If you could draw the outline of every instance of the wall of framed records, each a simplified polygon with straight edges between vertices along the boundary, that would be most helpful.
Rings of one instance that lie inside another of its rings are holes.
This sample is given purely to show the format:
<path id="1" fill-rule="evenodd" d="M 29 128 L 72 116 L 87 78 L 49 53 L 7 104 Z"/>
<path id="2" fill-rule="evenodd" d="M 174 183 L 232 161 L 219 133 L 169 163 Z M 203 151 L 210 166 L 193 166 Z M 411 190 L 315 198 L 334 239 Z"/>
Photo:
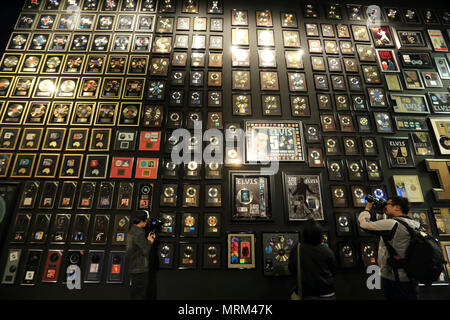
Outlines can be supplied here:
<path id="1" fill-rule="evenodd" d="M 85 298 L 116 299 L 129 297 L 125 242 L 133 211 L 145 208 L 164 221 L 157 250 L 159 269 L 157 275 L 159 299 L 288 299 L 294 281 L 288 275 L 287 256 L 301 236 L 302 222 L 314 216 L 326 229 L 323 244 L 334 250 L 340 269 L 336 281 L 338 299 L 381 298 L 381 292 L 366 289 L 365 267 L 376 262 L 377 240 L 359 228 L 356 219 L 369 193 L 377 197 L 405 195 L 413 205 L 410 216 L 425 223 L 426 229 L 439 238 L 448 257 L 450 190 L 450 50 L 450 10 L 449 5 L 413 3 L 408 8 L 401 3 L 358 1 L 359 5 L 338 1 L 246 1 L 174 0 L 26 0 L 9 11 L 0 64 L 0 207 L 6 218 L 1 222 L 0 295 L 16 298 Z M 190 133 L 187 148 L 197 156 L 207 149 L 223 155 L 223 161 L 202 162 L 200 156 L 176 165 L 170 155 L 181 150 L 181 138 L 173 132 L 182 127 Z M 83 290 L 68 290 L 65 285 L 65 269 L 71 264 L 81 267 Z M 447 271 L 437 285 L 423 290 L 425 297 L 436 299 L 450 297 Z M 278 161 L 279 169 L 275 176 L 259 169 L 269 161 Z M 201 123 L 203 137 L 193 130 Z M 237 129 L 244 129 L 249 135 L 242 137 Z M 381 18 L 379 25 L 367 24 Z"/>

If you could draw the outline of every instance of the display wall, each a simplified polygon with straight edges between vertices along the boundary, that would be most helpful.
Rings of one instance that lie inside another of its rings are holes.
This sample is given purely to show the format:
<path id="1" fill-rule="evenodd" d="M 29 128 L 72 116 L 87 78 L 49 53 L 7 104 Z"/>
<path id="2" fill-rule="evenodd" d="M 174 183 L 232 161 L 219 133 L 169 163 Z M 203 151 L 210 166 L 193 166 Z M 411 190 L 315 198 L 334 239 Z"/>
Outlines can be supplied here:
<path id="1" fill-rule="evenodd" d="M 287 256 L 301 235 L 302 222 L 311 217 L 320 221 L 326 231 L 323 244 L 334 250 L 339 267 L 336 283 L 337 299 L 381 299 L 380 290 L 367 290 L 365 269 L 376 262 L 377 240 L 358 228 L 356 216 L 365 206 L 366 194 L 384 198 L 398 194 L 409 198 L 412 218 L 420 220 L 426 231 L 440 239 L 447 260 L 449 255 L 450 159 L 450 8 L 437 2 L 425 10 L 422 4 L 369 3 L 273 1 L 196 1 L 96 0 L 28 1 L 10 11 L 15 17 L 4 42 L 4 51 L 0 65 L 0 197 L 1 275 L 0 296 L 7 298 L 127 299 L 129 295 L 125 250 L 126 234 L 133 211 L 145 208 L 165 222 L 158 235 L 157 299 L 288 299 L 294 282 L 287 269 Z M 198 158 L 174 166 L 169 155 L 182 147 L 173 131 L 182 128 L 193 134 L 184 153 L 191 150 Z M 449 299 L 448 267 L 434 286 L 421 289 L 424 299 Z M 81 267 L 81 290 L 67 290 L 64 271 L 73 263 Z M 198 157 L 206 149 L 225 162 L 201 163 Z M 280 165 L 276 175 L 260 170 L 267 161 Z M 378 11 L 381 15 L 380 25 L 368 24 Z M 380 6 L 369 15 L 366 9 L 372 4 Z M 193 130 L 201 122 L 203 137 Z M 239 127 L 248 135 L 238 136 Z M 235 142 L 223 146 L 220 140 Z"/>

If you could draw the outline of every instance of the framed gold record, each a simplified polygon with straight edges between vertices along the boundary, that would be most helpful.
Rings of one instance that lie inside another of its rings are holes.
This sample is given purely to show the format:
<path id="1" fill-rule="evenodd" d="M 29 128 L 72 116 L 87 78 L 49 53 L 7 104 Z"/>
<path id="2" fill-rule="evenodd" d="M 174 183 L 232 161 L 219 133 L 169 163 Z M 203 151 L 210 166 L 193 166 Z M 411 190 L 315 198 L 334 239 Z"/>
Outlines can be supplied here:
<path id="1" fill-rule="evenodd" d="M 247 48 L 243 48 L 235 46 L 232 46 L 231 50 L 232 54 L 232 66 L 235 67 L 249 67 L 250 65 L 250 50 Z"/>
<path id="2" fill-rule="evenodd" d="M 206 49 L 206 35 L 200 34 L 195 34 L 192 37 L 191 49 Z"/>
<path id="3" fill-rule="evenodd" d="M 3 127 L 1 128 L 0 129 L 0 150 L 15 150 L 17 145 L 22 128 L 18 127 Z"/>
<path id="4" fill-rule="evenodd" d="M 69 123 L 72 110 L 73 106 L 73 102 L 63 101 L 56 101 L 58 102 L 53 102 L 51 110 L 49 116 L 47 120 L 47 124 L 48 126 L 55 125 L 68 125 Z"/>
<path id="5" fill-rule="evenodd" d="M 0 120 L 0 124 L 19 125 L 21 125 L 27 110 L 28 102 L 26 101 L 8 101 L 4 107 L 1 116 Z"/>
<path id="6" fill-rule="evenodd" d="M 63 154 L 63 156 L 60 168 L 59 174 L 59 178 L 64 179 L 76 179 L 80 178 L 81 172 L 82 163 L 83 163 L 84 154 Z"/>
<path id="7" fill-rule="evenodd" d="M 55 98 L 72 99 L 74 99 L 78 90 L 78 87 L 80 79 L 79 77 L 59 77 L 59 82 L 56 87 Z"/>
<path id="8" fill-rule="evenodd" d="M 77 98 L 84 99 L 97 99 L 99 94 L 100 89 L 101 79 L 100 77 L 82 77 L 78 92 Z"/>
<path id="9" fill-rule="evenodd" d="M 40 153 L 39 156 L 36 166 L 36 168 L 34 176 L 36 178 L 55 178 L 59 164 L 60 154 L 52 154 Z"/>
<path id="10" fill-rule="evenodd" d="M 12 88 L 12 85 L 14 82 L 15 77 L 13 76 L 3 75 L 5 76 L 0 76 L 0 98 L 7 98 Z"/>
<path id="11" fill-rule="evenodd" d="M 249 71 L 237 70 L 233 70 L 232 73 L 232 89 L 239 90 L 251 90 L 251 86 L 250 73 Z"/>
<path id="12" fill-rule="evenodd" d="M 94 126 L 115 126 L 117 117 L 119 103 L 117 102 L 99 102 L 96 111 Z"/>
<path id="13" fill-rule="evenodd" d="M 23 122 L 24 125 L 44 125 L 47 119 L 47 116 L 50 110 L 50 102 L 40 102 L 42 101 L 37 102 L 33 101 L 35 102 L 31 102 L 29 106 Z"/>
<path id="14" fill-rule="evenodd" d="M 122 97 L 124 99 L 132 99 L 141 100 L 143 99 L 145 84 L 145 78 L 126 78 L 125 84 L 123 88 L 123 92 Z"/>
<path id="15" fill-rule="evenodd" d="M 0 156 L 0 178 L 6 178 L 8 174 L 9 170 L 13 157 L 13 153 L 1 153 Z"/>
<path id="16" fill-rule="evenodd" d="M 72 39 L 69 47 L 69 51 L 74 52 L 86 52 L 90 46 L 91 38 L 91 34 L 87 33 L 83 34 L 75 34 L 75 32 L 72 36 Z"/>
<path id="17" fill-rule="evenodd" d="M 262 71 L 260 71 L 260 85 L 261 83 L 260 89 L 263 90 L 279 90 L 278 72 Z"/>
<path id="18" fill-rule="evenodd" d="M 128 68 L 127 71 L 127 75 L 146 75 L 148 69 L 150 56 L 148 55 L 130 55 L 129 60 Z"/>
<path id="19" fill-rule="evenodd" d="M 126 31 L 131 32 L 134 30 L 135 20 L 135 16 L 136 15 L 132 14 L 123 15 L 122 14 L 117 16 L 117 19 L 115 27 L 115 31 Z"/>
<path id="20" fill-rule="evenodd" d="M 23 57 L 23 53 L 4 53 L 1 60 L 0 65 L 0 72 L 3 73 L 17 73 L 22 62 Z"/>
<path id="21" fill-rule="evenodd" d="M 82 73 L 83 69 L 86 59 L 86 55 L 80 54 L 68 54 L 65 59 L 63 63 L 63 67 L 61 73 L 63 74 L 78 75 Z"/>
<path id="22" fill-rule="evenodd" d="M 34 33 L 31 37 L 27 50 L 29 52 L 38 51 L 42 52 L 46 50 L 49 44 L 49 42 L 51 35 L 50 33 Z"/>
<path id="23" fill-rule="evenodd" d="M 41 73 L 58 75 L 61 71 L 63 65 L 63 61 L 65 56 L 64 54 L 46 54 L 42 65 L 41 72 Z"/>
<path id="24" fill-rule="evenodd" d="M 247 10 L 233 9 L 231 15 L 232 13 L 232 25 L 235 26 L 248 26 L 248 12 Z"/>
<path id="25" fill-rule="evenodd" d="M 112 133 L 112 129 L 110 128 L 96 128 L 91 130 L 91 135 L 88 152 L 89 151 L 109 151 L 110 147 L 111 137 Z"/>
<path id="26" fill-rule="evenodd" d="M 10 176 L 12 178 L 31 178 L 35 163 L 36 158 L 36 154 L 22 153 L 16 155 Z"/>
<path id="27" fill-rule="evenodd" d="M 259 27 L 273 27 L 273 25 L 272 12 L 269 10 L 256 10 L 256 26 Z"/>
<path id="28" fill-rule="evenodd" d="M 43 98 L 52 99 L 55 94 L 55 93 L 57 86 L 56 84 L 58 79 L 57 77 L 39 77 L 37 80 L 32 97 L 33 98 Z"/>
<path id="29" fill-rule="evenodd" d="M 11 50 L 16 51 L 25 51 L 26 48 L 29 41 L 31 37 L 31 33 L 29 32 L 13 32 L 7 45 L 6 50 L 7 51 Z"/>
<path id="30" fill-rule="evenodd" d="M 92 54 L 87 56 L 86 62 L 84 70 L 84 74 L 95 75 L 102 75 L 104 72 L 106 64 L 107 56 L 106 54 Z"/>
<path id="31" fill-rule="evenodd" d="M 207 31 L 207 18 L 203 17 L 194 17 L 193 20 L 193 31 Z"/>
<path id="32" fill-rule="evenodd" d="M 208 63 L 208 67 L 213 67 L 222 68 L 223 66 L 223 53 L 216 53 L 210 52 L 209 55 Z"/>
<path id="33" fill-rule="evenodd" d="M 61 33 L 57 32 L 59 33 L 52 33 L 50 38 L 49 45 L 47 51 L 52 52 L 66 52 L 68 49 L 69 45 L 71 42 L 71 37 L 72 35 L 68 33 Z"/>
<path id="34" fill-rule="evenodd" d="M 122 102 L 120 108 L 118 124 L 116 125 L 121 126 L 139 126 L 141 115 L 140 117 L 142 107 L 142 103 L 128 102 Z"/>
<path id="35" fill-rule="evenodd" d="M 274 31 L 270 29 L 258 29 L 257 32 L 257 42 L 258 46 L 275 46 L 274 33 Z"/>
<path id="36" fill-rule="evenodd" d="M 156 33 L 171 33 L 173 32 L 174 24 L 174 18 L 170 17 L 161 17 L 161 15 L 158 19 L 156 26 Z"/>
<path id="37" fill-rule="evenodd" d="M 19 69 L 19 73 L 25 74 L 28 73 L 36 74 L 39 73 L 42 63 L 44 55 L 42 54 L 25 54 Z"/>
<path id="38" fill-rule="evenodd" d="M 300 36 L 298 31 L 287 30 L 283 30 L 283 39 L 284 47 L 291 48 L 299 48 L 301 47 L 300 40 Z"/>
<path id="39" fill-rule="evenodd" d="M 24 129 L 21 140 L 19 144 L 19 149 L 17 150 L 24 151 L 38 151 L 39 149 L 43 134 L 43 128 L 24 128 Z"/>
<path id="40" fill-rule="evenodd" d="M 133 38 L 133 41 L 131 49 L 132 52 L 150 52 L 152 43 L 152 40 L 153 36 L 148 34 L 135 34 Z"/>
<path id="41" fill-rule="evenodd" d="M 95 113 L 96 106 L 96 102 L 76 102 L 75 106 L 73 109 L 72 117 L 71 120 L 70 125 L 75 126 L 91 126 L 92 124 Z"/>
<path id="42" fill-rule="evenodd" d="M 120 100 L 124 78 L 116 77 L 104 77 L 103 80 L 102 88 L 100 94 L 100 99 L 118 99 Z"/>
<path id="43" fill-rule="evenodd" d="M 177 31 L 189 31 L 190 29 L 190 18 L 188 17 L 177 17 L 177 21 L 176 28 Z"/>
<path id="44" fill-rule="evenodd" d="M 111 52 L 129 52 L 131 48 L 132 42 L 132 35 L 130 34 L 114 34 L 114 35 L 110 49 Z"/>
<path id="45" fill-rule="evenodd" d="M 47 128 L 45 134 L 43 144 L 41 148 L 41 150 L 46 151 L 60 151 L 62 150 L 66 132 L 68 130 L 65 128 Z"/>
<path id="46" fill-rule="evenodd" d="M 85 151 L 87 146 L 89 133 L 89 129 L 87 128 L 70 128 L 69 131 L 67 138 L 65 151 Z"/>
<path id="47" fill-rule="evenodd" d="M 108 55 L 108 61 L 106 65 L 105 75 L 125 75 L 127 69 L 128 61 L 128 55 Z"/>
<path id="48" fill-rule="evenodd" d="M 170 36 L 163 36 L 155 35 L 153 39 L 152 53 L 163 54 L 167 54 L 171 52 L 172 50 L 172 37 Z"/>
<path id="49" fill-rule="evenodd" d="M 213 34 L 209 36 L 209 49 L 212 50 L 223 50 L 223 36 L 219 35 Z"/>
<path id="50" fill-rule="evenodd" d="M 90 51 L 97 52 L 106 52 L 108 51 L 112 41 L 112 34 L 94 34 L 91 45 Z"/>
<path id="51" fill-rule="evenodd" d="M 232 45 L 241 45 L 248 46 L 249 44 L 249 36 L 248 29 L 238 28 L 232 28 Z"/>

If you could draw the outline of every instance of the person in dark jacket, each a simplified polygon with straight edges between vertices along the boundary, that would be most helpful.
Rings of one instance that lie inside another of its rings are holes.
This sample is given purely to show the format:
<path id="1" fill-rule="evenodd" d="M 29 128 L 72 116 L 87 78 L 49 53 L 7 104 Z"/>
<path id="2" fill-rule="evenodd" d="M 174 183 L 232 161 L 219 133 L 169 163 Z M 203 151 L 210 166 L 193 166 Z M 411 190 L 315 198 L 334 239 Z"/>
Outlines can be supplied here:
<path id="1" fill-rule="evenodd" d="M 145 229 L 148 220 L 148 216 L 146 212 L 138 212 L 133 218 L 133 223 L 127 235 L 127 241 L 126 250 L 128 261 L 128 272 L 130 275 L 131 297 L 132 300 L 143 300 L 147 299 L 147 294 L 149 278 L 149 254 L 156 237 L 155 233 L 149 233 L 146 239 L 145 234 Z"/>
<path id="2" fill-rule="evenodd" d="M 310 219 L 305 222 L 303 233 L 303 241 L 300 247 L 300 259 L 302 286 L 302 296 L 304 300 L 336 300 L 335 291 L 334 277 L 336 273 L 336 262 L 334 254 L 330 249 L 322 244 L 323 231 L 318 223 L 314 219 Z M 290 272 L 297 277 L 297 246 L 294 246 L 290 254 L 288 267 Z M 297 285 L 294 290 L 298 293 Z"/>

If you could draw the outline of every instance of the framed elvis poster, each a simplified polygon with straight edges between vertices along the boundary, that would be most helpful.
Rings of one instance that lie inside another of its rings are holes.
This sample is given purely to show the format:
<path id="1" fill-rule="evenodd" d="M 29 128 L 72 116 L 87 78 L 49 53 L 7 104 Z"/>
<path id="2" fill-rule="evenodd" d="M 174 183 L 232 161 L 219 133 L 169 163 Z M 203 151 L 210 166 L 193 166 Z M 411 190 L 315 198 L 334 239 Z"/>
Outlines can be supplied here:
<path id="1" fill-rule="evenodd" d="M 228 269 L 253 269 L 256 267 L 255 256 L 255 234 L 251 233 L 229 233 L 227 236 L 227 263 Z"/>
<path id="2" fill-rule="evenodd" d="M 415 164 L 413 156 L 412 151 L 411 145 L 408 137 L 399 137 L 389 138 L 385 137 L 384 142 L 386 153 L 386 157 L 388 158 L 389 166 L 392 168 L 415 168 Z"/>
<path id="3" fill-rule="evenodd" d="M 302 124 L 300 121 L 246 121 L 246 142 L 247 162 L 278 161 L 286 162 L 287 161 L 305 162 L 304 151 L 304 146 Z"/>
<path id="4" fill-rule="evenodd" d="M 272 217 L 272 203 L 274 188 L 274 177 L 266 174 L 262 174 L 258 171 L 230 171 L 231 194 L 231 201 L 233 209 L 232 218 L 233 221 L 271 221 Z"/>
<path id="5" fill-rule="evenodd" d="M 398 72 L 400 71 L 396 56 L 394 50 L 390 49 L 376 49 L 378 61 L 382 72 Z"/>
<path id="6" fill-rule="evenodd" d="M 285 210 L 288 214 L 288 221 L 303 221 L 312 218 L 316 220 L 324 220 L 322 200 L 322 192 L 321 185 L 322 183 L 321 174 L 303 174 L 299 172 L 283 172 L 283 183 Z"/>

